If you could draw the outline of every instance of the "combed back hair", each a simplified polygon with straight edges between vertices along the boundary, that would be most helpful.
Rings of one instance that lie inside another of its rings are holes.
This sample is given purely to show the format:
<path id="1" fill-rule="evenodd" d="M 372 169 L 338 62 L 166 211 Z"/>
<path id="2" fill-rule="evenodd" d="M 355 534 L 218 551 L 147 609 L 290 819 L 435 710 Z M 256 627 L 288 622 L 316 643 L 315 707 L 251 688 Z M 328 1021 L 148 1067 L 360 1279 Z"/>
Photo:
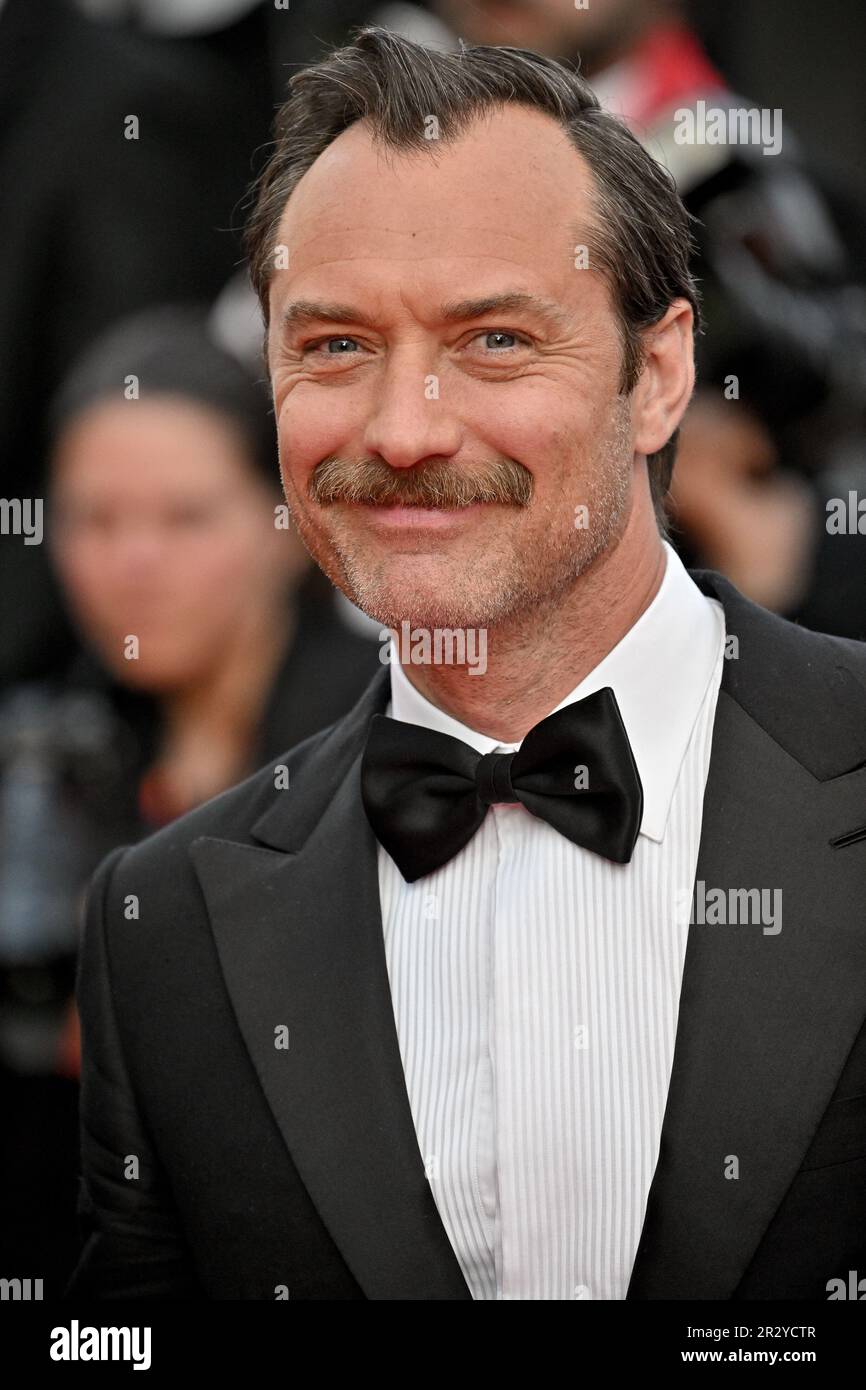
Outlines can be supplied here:
<path id="1" fill-rule="evenodd" d="M 617 315 L 623 349 L 620 390 L 631 392 L 643 369 L 642 331 L 661 321 L 673 300 L 681 296 L 692 304 L 696 331 L 700 323 L 699 297 L 689 266 L 693 247 L 688 214 L 668 173 L 617 118 L 603 110 L 593 91 L 576 71 L 555 59 L 510 46 L 462 45 L 458 53 L 428 48 L 379 26 L 365 26 L 352 31 L 352 41 L 290 77 L 288 98 L 277 113 L 272 151 L 253 188 L 244 241 L 252 280 L 267 326 L 269 319 L 268 293 L 281 217 L 295 186 L 319 156 L 344 131 L 359 120 L 368 121 L 373 141 L 398 153 L 434 152 L 438 144 L 458 139 L 477 118 L 511 103 L 544 111 L 560 124 L 594 175 L 593 212 L 588 225 L 574 226 L 574 244 L 563 251 L 574 256 L 578 246 L 586 246 L 589 265 L 605 276 Z M 649 481 L 658 522 L 665 529 L 664 499 L 670 486 L 678 433 L 648 459 Z M 431 116 L 437 121 L 436 139 L 430 140 Z"/>

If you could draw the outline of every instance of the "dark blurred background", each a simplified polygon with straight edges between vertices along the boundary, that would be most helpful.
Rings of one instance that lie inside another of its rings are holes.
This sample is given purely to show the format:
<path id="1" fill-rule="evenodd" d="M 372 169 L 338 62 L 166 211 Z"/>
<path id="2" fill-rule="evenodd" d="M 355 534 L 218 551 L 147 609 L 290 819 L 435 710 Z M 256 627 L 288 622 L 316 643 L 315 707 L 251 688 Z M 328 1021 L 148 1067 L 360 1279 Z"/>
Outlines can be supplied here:
<path id="1" fill-rule="evenodd" d="M 710 0 L 694 0 L 687 7 L 710 52 L 737 90 L 749 94 L 760 93 L 760 104 L 782 108 L 809 155 L 835 177 L 850 184 L 861 197 L 866 195 L 866 87 L 861 79 L 866 63 L 866 13 L 857 0 L 825 0 L 820 5 L 807 0 L 741 0 L 734 6 Z"/>
<path id="2" fill-rule="evenodd" d="M 451 51 L 462 41 L 529 46 L 580 66 L 601 97 L 671 169 L 697 222 L 695 269 L 702 283 L 707 330 L 699 345 L 699 386 L 683 426 L 669 509 L 670 537 L 687 561 L 723 570 L 745 593 L 799 623 L 866 640 L 866 25 L 861 0 L 738 0 L 736 7 L 703 0 L 592 0 L 582 13 L 571 0 L 290 0 L 0 0 L 0 811 L 0 1277 L 43 1278 L 46 1297 L 58 1296 L 76 1258 L 78 1033 L 72 986 L 88 876 L 109 848 L 136 840 L 240 779 L 347 710 L 379 665 L 378 629 L 314 571 L 296 535 L 277 521 L 281 500 L 272 414 L 260 356 L 261 326 L 242 263 L 239 237 L 249 185 L 266 157 L 272 119 L 291 73 L 368 21 Z M 716 106 L 782 109 L 784 151 L 772 159 L 753 146 L 679 149 L 671 138 L 675 111 L 703 99 Z"/>

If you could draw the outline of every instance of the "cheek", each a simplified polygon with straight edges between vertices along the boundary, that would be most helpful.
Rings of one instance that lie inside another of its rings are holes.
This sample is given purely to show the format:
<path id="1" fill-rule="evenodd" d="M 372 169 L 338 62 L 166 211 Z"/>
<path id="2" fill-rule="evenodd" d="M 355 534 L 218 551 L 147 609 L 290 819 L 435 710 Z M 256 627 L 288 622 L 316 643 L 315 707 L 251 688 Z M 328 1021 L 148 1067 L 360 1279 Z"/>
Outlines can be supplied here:
<path id="1" fill-rule="evenodd" d="M 367 416 L 368 408 L 365 395 L 358 390 L 304 389 L 303 385 L 294 389 L 286 398 L 277 417 L 278 448 L 281 474 L 287 491 L 305 498 L 308 480 L 316 464 L 329 456 L 346 452 L 361 435 Z"/>
<path id="2" fill-rule="evenodd" d="M 180 605 L 187 609 L 201 610 L 207 623 L 209 612 L 225 616 L 247 605 L 251 595 L 260 592 L 265 558 L 268 552 L 268 543 L 272 538 L 267 528 L 273 523 L 268 515 L 255 521 L 240 517 L 232 527 L 216 534 L 201 535 L 179 547 L 175 555 L 171 570 L 172 582 Z"/>
<path id="3" fill-rule="evenodd" d="M 566 390 L 535 383 L 521 383 L 521 389 L 503 387 L 501 393 L 490 396 L 468 421 L 468 439 L 477 441 L 475 452 L 483 456 L 498 455 L 516 460 L 532 472 L 537 490 L 543 489 L 546 479 L 556 478 L 582 454 L 585 440 L 591 432 L 587 422 L 575 408 Z"/>
<path id="4" fill-rule="evenodd" d="M 102 548 L 93 545 L 79 547 L 73 544 L 58 550 L 55 556 L 55 567 L 62 586 L 72 607 L 77 613 L 101 619 L 109 618 L 114 607 L 112 583 L 106 583 L 107 570 Z"/>
<path id="5" fill-rule="evenodd" d="M 231 635 L 243 622 L 261 594 L 256 552 L 247 544 L 221 537 L 218 543 L 215 539 L 185 544 L 174 557 L 167 580 L 166 591 L 170 599 L 171 617 L 148 632 L 149 642 L 142 673 L 149 675 L 159 672 L 179 679 L 209 665 L 218 655 Z"/>

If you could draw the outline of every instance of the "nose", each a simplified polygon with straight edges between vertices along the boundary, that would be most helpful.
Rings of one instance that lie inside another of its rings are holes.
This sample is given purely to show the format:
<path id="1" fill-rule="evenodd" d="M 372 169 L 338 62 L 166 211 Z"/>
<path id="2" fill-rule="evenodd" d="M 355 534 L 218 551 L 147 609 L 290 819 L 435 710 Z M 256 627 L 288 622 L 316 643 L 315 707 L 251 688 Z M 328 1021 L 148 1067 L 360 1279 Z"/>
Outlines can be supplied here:
<path id="1" fill-rule="evenodd" d="M 368 455 L 382 457 L 392 468 L 409 468 L 431 457 L 447 458 L 456 455 L 460 448 L 462 431 L 455 413 L 441 393 L 439 377 L 429 370 L 430 364 L 416 349 L 393 353 L 385 365 L 376 384 L 374 405 L 364 430 L 363 447 Z"/>

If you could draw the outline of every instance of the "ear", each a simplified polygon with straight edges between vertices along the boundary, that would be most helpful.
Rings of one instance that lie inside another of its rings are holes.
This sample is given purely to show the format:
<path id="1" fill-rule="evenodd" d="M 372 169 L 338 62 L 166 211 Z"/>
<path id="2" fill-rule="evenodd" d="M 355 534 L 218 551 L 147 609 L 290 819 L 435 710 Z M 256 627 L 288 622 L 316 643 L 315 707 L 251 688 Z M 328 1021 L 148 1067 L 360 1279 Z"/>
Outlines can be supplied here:
<path id="1" fill-rule="evenodd" d="M 634 449 L 637 453 L 649 455 L 661 449 L 668 441 L 681 421 L 693 392 L 695 379 L 693 339 L 693 309 L 686 299 L 678 298 L 672 302 L 662 319 L 643 333 L 644 365 L 633 395 L 632 417 L 635 433 Z"/>

